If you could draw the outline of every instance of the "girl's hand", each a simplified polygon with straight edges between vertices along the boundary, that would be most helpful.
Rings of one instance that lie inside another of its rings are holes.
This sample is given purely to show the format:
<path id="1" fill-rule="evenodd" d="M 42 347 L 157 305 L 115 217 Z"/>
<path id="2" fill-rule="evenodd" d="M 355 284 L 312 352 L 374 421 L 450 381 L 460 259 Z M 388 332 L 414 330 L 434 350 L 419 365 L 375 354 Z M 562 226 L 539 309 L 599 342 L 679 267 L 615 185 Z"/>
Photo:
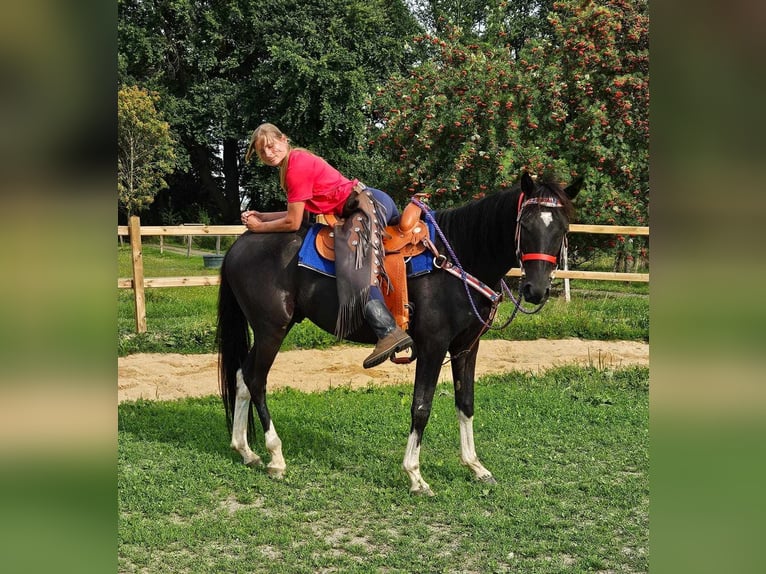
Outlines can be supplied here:
<path id="1" fill-rule="evenodd" d="M 259 216 L 260 214 L 256 211 L 246 211 L 241 213 L 241 222 L 245 225 L 247 229 L 254 232 L 258 224 L 260 224 L 262 220 Z"/>

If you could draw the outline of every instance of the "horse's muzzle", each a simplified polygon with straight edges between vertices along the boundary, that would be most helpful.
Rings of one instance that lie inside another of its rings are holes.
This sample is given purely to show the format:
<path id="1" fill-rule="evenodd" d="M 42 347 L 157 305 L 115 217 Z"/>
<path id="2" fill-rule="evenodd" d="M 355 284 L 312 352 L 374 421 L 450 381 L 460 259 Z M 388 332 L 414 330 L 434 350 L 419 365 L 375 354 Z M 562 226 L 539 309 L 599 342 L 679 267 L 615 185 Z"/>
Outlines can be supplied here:
<path id="1" fill-rule="evenodd" d="M 522 284 L 521 293 L 525 301 L 531 304 L 539 304 L 547 300 L 550 294 L 550 283 L 543 285 L 537 284 L 527 281 Z"/>

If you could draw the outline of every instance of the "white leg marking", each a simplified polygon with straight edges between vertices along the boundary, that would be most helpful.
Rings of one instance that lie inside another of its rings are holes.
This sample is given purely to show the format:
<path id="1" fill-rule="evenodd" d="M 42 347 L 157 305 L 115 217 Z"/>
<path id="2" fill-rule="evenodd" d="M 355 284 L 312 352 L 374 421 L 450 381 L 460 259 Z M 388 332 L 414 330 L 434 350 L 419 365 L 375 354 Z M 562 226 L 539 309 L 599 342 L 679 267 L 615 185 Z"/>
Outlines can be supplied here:
<path id="1" fill-rule="evenodd" d="M 249 447 L 247 436 L 247 427 L 250 401 L 251 396 L 244 381 L 241 369 L 237 371 L 237 390 L 234 415 L 233 416 L 231 447 L 242 455 L 244 464 L 252 466 L 261 464 L 261 460 Z"/>
<path id="2" fill-rule="evenodd" d="M 457 408 L 460 433 L 461 453 L 461 460 L 462 464 L 469 467 L 475 474 L 477 479 L 484 481 L 492 481 L 492 475 L 480 462 L 476 454 L 475 449 L 473 433 L 473 417 L 468 417 Z"/>
<path id="3" fill-rule="evenodd" d="M 272 420 L 269 427 L 265 434 L 265 446 L 271 455 L 271 459 L 267 466 L 267 471 L 269 475 L 275 478 L 283 478 L 286 468 L 286 464 L 282 452 L 282 444 L 281 440 L 278 436 Z"/>
<path id="4" fill-rule="evenodd" d="M 408 475 L 411 482 L 410 491 L 413 494 L 421 494 L 433 496 L 430 486 L 424 481 L 420 473 L 419 464 L 420 447 L 417 441 L 417 434 L 414 430 L 409 436 L 402 467 Z"/>

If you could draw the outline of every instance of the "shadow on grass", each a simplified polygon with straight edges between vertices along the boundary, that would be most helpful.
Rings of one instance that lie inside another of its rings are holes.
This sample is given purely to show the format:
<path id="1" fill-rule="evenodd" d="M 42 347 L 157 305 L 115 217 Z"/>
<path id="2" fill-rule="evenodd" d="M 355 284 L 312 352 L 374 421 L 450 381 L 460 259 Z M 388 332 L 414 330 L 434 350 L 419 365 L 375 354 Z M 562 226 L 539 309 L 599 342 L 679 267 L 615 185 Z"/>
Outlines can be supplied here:
<path id="1" fill-rule="evenodd" d="M 333 469 L 343 469 L 358 465 L 358 461 L 367 458 L 374 460 L 394 448 L 393 444 L 381 443 L 379 433 L 369 419 L 361 421 L 362 428 L 354 430 L 355 416 L 347 416 L 344 404 L 326 409 L 316 409 L 316 399 L 296 392 L 275 394 L 269 404 L 277 431 L 283 443 L 283 449 L 288 465 L 304 462 L 315 462 Z M 118 429 L 120 433 L 129 433 L 134 440 L 161 443 L 215 455 L 234 461 L 240 461 L 240 456 L 229 448 L 230 436 L 226 426 L 224 410 L 219 399 L 214 397 L 184 399 L 173 401 L 154 401 L 140 400 L 121 403 L 118 410 Z M 255 436 L 249 435 L 250 446 L 256 453 L 268 460 L 262 428 L 256 416 L 255 425 Z M 400 430 L 404 438 L 396 444 L 397 450 L 403 450 L 406 437 L 404 425 Z M 363 402 L 376 401 L 375 397 L 364 395 Z M 371 411 L 362 404 L 356 406 L 362 411 Z"/>
<path id="2" fill-rule="evenodd" d="M 118 430 L 120 434 L 129 433 L 135 440 L 170 444 L 174 446 L 210 453 L 227 455 L 229 451 L 225 417 L 220 401 L 212 397 L 183 399 L 175 401 L 150 401 L 141 399 L 120 404 L 118 408 Z"/>
<path id="3" fill-rule="evenodd" d="M 306 471 L 346 476 L 384 488 L 399 488 L 406 482 L 401 466 L 409 430 L 409 388 L 405 386 L 400 389 L 393 388 L 352 391 L 341 389 L 308 394 L 290 390 L 277 392 L 269 396 L 269 406 L 282 443 L 289 475 Z M 230 436 L 227 430 L 223 407 L 217 397 L 183 399 L 175 401 L 140 401 L 122 403 L 119 407 L 118 429 L 136 441 L 167 444 L 175 448 L 188 449 L 214 456 L 228 462 L 237 463 L 241 461 L 240 455 L 229 448 Z M 445 406 L 446 422 L 434 421 L 429 425 L 427 443 L 424 447 L 423 462 L 430 478 L 441 484 L 461 477 L 470 478 L 470 473 L 459 464 L 459 443 L 451 398 L 446 399 L 450 404 Z M 255 437 L 249 436 L 251 448 L 267 462 L 270 458 L 264 447 L 263 431 L 256 417 Z"/>

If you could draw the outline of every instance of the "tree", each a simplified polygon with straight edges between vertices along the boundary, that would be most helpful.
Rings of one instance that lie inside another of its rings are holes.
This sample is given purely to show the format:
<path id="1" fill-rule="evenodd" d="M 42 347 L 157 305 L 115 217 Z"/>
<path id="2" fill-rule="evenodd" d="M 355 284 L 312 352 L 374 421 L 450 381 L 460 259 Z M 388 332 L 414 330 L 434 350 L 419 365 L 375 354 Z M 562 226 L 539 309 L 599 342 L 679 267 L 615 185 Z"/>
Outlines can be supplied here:
<path id="1" fill-rule="evenodd" d="M 529 167 L 516 149 L 525 125 L 527 111 L 523 99 L 524 86 L 507 48 L 495 48 L 477 43 L 463 44 L 461 31 L 454 27 L 446 38 L 426 34 L 415 38 L 415 43 L 429 45 L 437 53 L 416 67 L 407 75 L 394 78 L 377 94 L 378 111 L 381 117 L 382 130 L 373 130 L 372 145 L 392 162 L 390 188 L 401 190 L 398 200 L 404 201 L 407 195 L 422 192 L 430 193 L 436 206 L 454 205 L 511 183 L 522 168 Z"/>
<path id="2" fill-rule="evenodd" d="M 162 95 L 163 111 L 179 138 L 186 167 L 171 177 L 172 204 L 178 209 L 191 202 L 197 203 L 192 212 L 203 206 L 214 220 L 237 221 L 243 193 L 250 196 L 255 207 L 272 206 L 283 196 L 271 169 L 242 165 L 241 160 L 252 129 L 264 120 L 276 123 L 300 144 L 323 154 L 338 167 L 357 177 L 357 169 L 367 167 L 363 137 L 370 114 L 364 108 L 376 86 L 409 61 L 406 40 L 417 28 L 401 0 L 265 0 L 256 3 L 251 0 L 118 0 L 119 73 L 121 81 L 148 86 Z"/>
<path id="3" fill-rule="evenodd" d="M 647 225 L 649 201 L 649 96 L 648 3 L 644 0 L 562 0 L 555 3 L 549 20 L 554 30 L 555 45 L 548 42 L 530 42 L 526 47 L 522 64 L 527 74 L 535 78 L 530 88 L 536 101 L 535 118 L 539 126 L 535 139 L 536 145 L 551 152 L 586 178 L 589 190 L 578 210 L 580 218 L 591 223 L 611 225 Z M 577 235 L 571 245 L 580 248 L 579 256 L 587 257 L 598 247 L 611 247 L 616 255 L 616 266 L 624 270 L 647 256 L 648 245 L 645 238 L 639 237 Z"/>
<path id="4" fill-rule="evenodd" d="M 268 31 L 263 40 L 266 52 L 251 82 L 252 91 L 262 96 L 247 118 L 251 129 L 266 120 L 277 124 L 299 145 L 319 153 L 344 173 L 369 182 L 377 182 L 379 165 L 367 156 L 366 133 L 372 117 L 371 100 L 375 91 L 391 74 L 406 70 L 414 58 L 410 39 L 419 29 L 401 0 L 309 0 L 285 7 L 285 0 L 271 0 L 279 8 L 269 9 Z M 279 188 L 272 169 L 254 165 L 246 167 L 246 186 L 256 207 L 276 198 L 283 202 L 284 195 Z"/>
<path id="5" fill-rule="evenodd" d="M 160 96 L 136 86 L 128 86 L 120 89 L 118 93 L 118 192 L 119 204 L 129 216 L 137 213 L 149 205 L 159 190 L 167 186 L 164 177 L 173 170 L 175 163 L 174 143 L 168 122 L 163 121 L 155 106 Z"/>
<path id="6" fill-rule="evenodd" d="M 442 37 L 450 36 L 453 29 L 459 29 L 467 44 L 484 40 L 491 41 L 500 38 L 511 46 L 511 55 L 515 58 L 527 40 L 551 35 L 552 30 L 546 18 L 548 13 L 552 8 L 553 0 L 496 0 L 488 2 L 484 0 L 409 0 L 408 5 L 415 16 L 429 34 Z"/>
<path id="7" fill-rule="evenodd" d="M 166 210 L 172 204 L 190 218 L 196 218 L 201 207 L 216 220 L 233 221 L 239 211 L 239 166 L 235 159 L 241 156 L 241 135 L 244 130 L 245 93 L 259 52 L 251 48 L 259 44 L 252 39 L 258 23 L 256 4 L 247 0 L 118 0 L 118 72 L 121 82 L 142 84 L 161 94 L 162 111 L 178 136 L 178 169 L 169 179 L 172 189 L 161 200 Z"/>
<path id="8" fill-rule="evenodd" d="M 450 29 L 459 28 L 466 34 L 477 37 L 486 29 L 489 7 L 486 0 L 408 0 L 408 6 L 427 33 L 437 35 L 447 35 Z"/>
<path id="9" fill-rule="evenodd" d="M 563 180 L 579 174 L 586 177 L 586 191 L 581 195 L 579 219 L 588 223 L 644 225 L 648 222 L 649 179 L 648 174 L 648 16 L 646 0 L 564 0 L 553 3 L 546 17 L 547 26 L 530 27 L 521 47 L 511 42 L 513 21 L 499 17 L 523 3 L 501 2 L 489 30 L 480 41 L 457 28 L 448 28 L 444 35 L 420 35 L 415 42 L 429 47 L 429 56 L 407 73 L 395 77 L 375 96 L 379 125 L 370 129 L 370 146 L 390 163 L 390 188 L 402 190 L 399 201 L 416 192 L 430 192 L 435 206 L 449 206 L 508 185 L 523 169 L 540 175 L 552 173 Z M 641 238 L 596 238 L 577 235 L 573 243 L 584 257 L 596 247 L 615 247 L 620 262 L 646 255 L 646 242 Z M 545 3 L 525 3 L 543 9 Z"/>

